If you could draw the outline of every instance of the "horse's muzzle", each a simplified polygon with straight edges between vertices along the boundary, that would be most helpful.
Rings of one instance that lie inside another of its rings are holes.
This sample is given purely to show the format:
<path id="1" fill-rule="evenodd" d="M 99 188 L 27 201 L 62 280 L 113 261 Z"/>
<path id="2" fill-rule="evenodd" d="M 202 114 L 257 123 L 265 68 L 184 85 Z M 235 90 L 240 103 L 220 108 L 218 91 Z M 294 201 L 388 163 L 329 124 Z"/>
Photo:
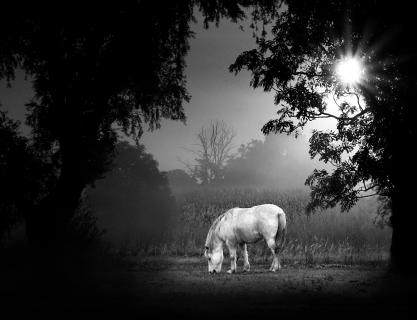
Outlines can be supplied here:
<path id="1" fill-rule="evenodd" d="M 211 270 L 213 271 L 209 271 L 209 274 L 215 274 L 216 272 L 216 270 Z"/>

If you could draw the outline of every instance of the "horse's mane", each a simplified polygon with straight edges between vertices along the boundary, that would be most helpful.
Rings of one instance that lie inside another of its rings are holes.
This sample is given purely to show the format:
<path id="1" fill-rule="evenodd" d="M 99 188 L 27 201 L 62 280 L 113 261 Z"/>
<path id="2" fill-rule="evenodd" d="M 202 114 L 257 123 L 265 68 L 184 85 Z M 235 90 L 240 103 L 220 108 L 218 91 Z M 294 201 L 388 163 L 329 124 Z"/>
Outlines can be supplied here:
<path id="1" fill-rule="evenodd" d="M 215 231 L 218 225 L 222 219 L 230 210 L 229 210 L 224 213 L 218 216 L 213 222 L 210 228 L 206 239 L 205 246 L 211 248 L 213 238 L 213 234 Z"/>

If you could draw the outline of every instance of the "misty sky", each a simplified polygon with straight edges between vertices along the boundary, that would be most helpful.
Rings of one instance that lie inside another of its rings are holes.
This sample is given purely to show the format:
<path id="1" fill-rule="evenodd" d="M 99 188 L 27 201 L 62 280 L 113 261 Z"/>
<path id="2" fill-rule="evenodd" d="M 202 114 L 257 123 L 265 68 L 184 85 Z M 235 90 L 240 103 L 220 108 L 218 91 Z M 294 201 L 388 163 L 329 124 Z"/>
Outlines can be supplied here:
<path id="1" fill-rule="evenodd" d="M 228 71 L 228 67 L 242 51 L 255 48 L 255 43 L 248 23 L 244 23 L 244 31 L 239 30 L 239 25 L 226 21 L 221 21 L 217 29 L 214 24 L 207 30 L 203 28 L 202 19 L 198 19 L 197 23 L 191 25 L 196 37 L 190 40 L 191 48 L 186 60 L 187 64 L 186 74 L 187 78 L 187 87 L 192 97 L 191 102 L 185 105 L 185 111 L 187 118 L 186 126 L 180 122 L 163 120 L 161 129 L 153 132 L 146 132 L 141 140 L 145 145 L 148 152 L 152 153 L 158 162 L 161 170 L 168 170 L 185 167 L 181 161 L 192 161 L 193 155 L 188 151 L 194 142 L 196 134 L 202 126 L 209 124 L 211 120 L 222 120 L 235 129 L 237 135 L 235 141 L 236 147 L 253 139 L 263 139 L 261 129 L 264 124 L 275 116 L 276 108 L 273 103 L 273 93 L 266 93 L 261 89 L 253 90 L 249 85 L 250 73 L 242 72 L 236 76 Z M 15 119 L 23 120 L 26 111 L 24 105 L 32 96 L 31 84 L 25 80 L 22 72 L 18 72 L 11 89 L 6 88 L 6 84 L 4 80 L 0 82 L 0 101 L 4 109 L 9 110 L 9 116 Z"/>
<path id="2" fill-rule="evenodd" d="M 184 166 L 177 158 L 188 161 L 192 154 L 183 150 L 195 143 L 195 135 L 202 126 L 209 124 L 211 120 L 223 120 L 235 129 L 237 135 L 235 145 L 248 142 L 252 139 L 264 139 L 260 130 L 263 124 L 274 116 L 275 110 L 273 103 L 273 95 L 264 93 L 263 90 L 254 90 L 249 87 L 249 72 L 240 73 L 236 76 L 228 71 L 229 66 L 242 51 L 255 48 L 255 42 L 250 28 L 246 27 L 244 32 L 239 29 L 239 25 L 226 21 L 222 21 L 217 29 L 214 24 L 207 30 L 203 28 L 202 19 L 198 19 L 198 23 L 191 25 L 196 37 L 190 41 L 191 48 L 187 60 L 187 85 L 192 98 L 189 104 L 184 105 L 187 118 L 186 126 L 179 122 L 165 121 L 161 129 L 157 132 L 145 134 L 143 140 L 149 151 L 154 154 L 159 163 L 161 169 L 171 169 Z"/>

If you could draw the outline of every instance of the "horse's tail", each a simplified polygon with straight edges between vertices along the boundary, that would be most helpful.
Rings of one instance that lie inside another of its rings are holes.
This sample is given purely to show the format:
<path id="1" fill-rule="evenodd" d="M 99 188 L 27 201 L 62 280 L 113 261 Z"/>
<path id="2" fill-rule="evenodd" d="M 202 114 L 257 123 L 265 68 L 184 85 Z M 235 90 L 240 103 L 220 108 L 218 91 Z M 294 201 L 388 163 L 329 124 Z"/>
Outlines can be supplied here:
<path id="1" fill-rule="evenodd" d="M 286 223 L 286 216 L 284 212 L 283 211 L 278 214 L 278 227 L 276 235 L 276 244 L 279 249 L 279 253 L 280 252 L 282 251 L 285 244 L 286 236 L 286 232 L 287 228 Z"/>

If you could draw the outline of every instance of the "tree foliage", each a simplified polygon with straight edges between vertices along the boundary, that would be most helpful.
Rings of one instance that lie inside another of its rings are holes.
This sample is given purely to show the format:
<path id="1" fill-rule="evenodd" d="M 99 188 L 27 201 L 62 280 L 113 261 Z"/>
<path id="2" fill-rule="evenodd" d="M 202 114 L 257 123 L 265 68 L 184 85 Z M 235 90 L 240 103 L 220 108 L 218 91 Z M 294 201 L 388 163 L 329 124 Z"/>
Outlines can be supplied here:
<path id="1" fill-rule="evenodd" d="M 185 121 L 183 103 L 189 101 L 184 71 L 185 65 L 185 56 L 189 49 L 189 40 L 192 35 L 189 25 L 194 19 L 193 11 L 196 6 L 202 11 L 206 25 L 223 17 L 228 17 L 235 21 L 244 17 L 244 13 L 240 5 L 249 6 L 254 1 L 218 1 L 214 2 L 186 1 L 177 2 L 155 1 L 134 1 L 124 0 L 105 4 L 101 2 L 69 1 L 58 3 L 47 1 L 34 2 L 15 1 L 3 10 L 17 15 L 6 15 L 1 22 L 0 40 L 3 48 L 0 54 L 0 78 L 13 79 L 16 68 L 21 68 L 31 78 L 36 96 L 28 105 L 30 112 L 28 122 L 32 126 L 34 137 L 42 146 L 50 148 L 57 143 L 56 151 L 62 153 L 68 147 L 72 153 L 74 147 L 83 159 L 83 180 L 88 182 L 108 168 L 102 163 L 103 155 L 108 155 L 116 141 L 115 127 L 120 128 L 126 134 L 138 138 L 145 128 L 153 129 L 159 127 L 161 118 Z"/>
<path id="2" fill-rule="evenodd" d="M 53 183 L 52 166 L 48 163 L 43 161 L 39 154 L 35 154 L 30 146 L 28 139 L 20 135 L 19 130 L 19 122 L 11 120 L 4 111 L 0 110 L 0 215 L 0 243 L 5 233 L 13 228 L 20 220 L 22 215 L 26 213 L 27 208 L 36 203 L 45 193 L 48 187 Z"/>
<path id="3" fill-rule="evenodd" d="M 162 6 L 156 1 L 139 2 L 129 1 L 105 3 L 72 1 L 61 3 L 40 2 L 21 7 L 16 11 L 18 16 L 6 21 L 9 33 L 0 39 L 7 51 L 2 53 L 3 71 L 0 75 L 11 78 L 16 67 L 22 68 L 32 79 L 36 97 L 29 104 L 30 115 L 28 121 L 32 128 L 35 140 L 47 149 L 58 143 L 56 151 L 65 157 L 64 152 L 70 153 L 73 162 L 78 162 L 80 179 L 85 183 L 91 182 L 108 168 L 102 158 L 110 153 L 116 141 L 116 128 L 122 129 L 124 133 L 138 137 L 143 131 L 143 124 L 147 123 L 151 129 L 159 126 L 161 117 L 184 121 L 183 102 L 190 100 L 185 88 L 184 57 L 188 49 L 188 38 L 192 35 L 187 24 L 192 16 L 192 6 L 188 2 L 174 3 L 170 2 Z"/>
<path id="4" fill-rule="evenodd" d="M 62 236 L 78 204 L 83 189 L 105 173 L 110 167 L 120 131 L 138 140 L 144 130 L 159 128 L 162 119 L 185 121 L 183 105 L 191 98 L 186 90 L 185 67 L 185 57 L 189 49 L 189 40 L 192 36 L 189 24 L 194 21 L 193 12 L 196 7 L 203 13 L 205 26 L 224 17 L 237 21 L 245 16 L 243 8 L 259 2 L 242 0 L 232 1 L 138 1 L 126 0 L 106 2 L 94 1 L 18 1 L 4 3 L 2 9 L 5 13 L 0 21 L 0 79 L 6 79 L 11 85 L 16 69 L 22 69 L 32 83 L 35 95 L 28 105 L 27 122 L 32 129 L 33 149 L 47 157 L 46 161 L 53 164 L 56 181 L 32 209 L 33 213 L 27 223 L 29 236 L 38 247 L 46 247 Z M 261 1 L 266 5 L 273 5 L 273 1 Z"/>
<path id="5" fill-rule="evenodd" d="M 315 170 L 306 182 L 312 189 L 310 209 L 333 207 L 339 202 L 346 211 L 360 198 L 375 194 L 391 197 L 398 191 L 406 170 L 414 170 L 403 148 L 407 140 L 416 138 L 416 131 L 413 122 L 415 118 L 410 94 L 416 87 L 415 75 L 408 68 L 415 70 L 415 52 L 408 47 L 405 42 L 411 34 L 410 18 L 407 14 L 407 6 L 399 5 L 392 11 L 392 6 L 372 1 L 353 2 L 349 1 L 282 1 L 283 5 L 272 20 L 271 31 L 257 38 L 258 48 L 241 53 L 229 70 L 236 73 L 245 68 L 252 73 L 251 86 L 275 92 L 275 104 L 279 107 L 276 118 L 265 124 L 262 130 L 264 134 L 275 133 L 297 134 L 310 122 L 316 119 L 333 119 L 336 124 L 334 130 L 315 130 L 310 140 L 310 155 L 332 165 L 335 170 Z M 335 67 L 340 60 L 349 55 L 355 55 L 366 68 L 366 75 L 357 86 L 345 86 L 336 78 Z M 397 31 L 397 39 L 391 36 Z M 407 55 L 409 60 L 400 59 Z M 407 17 L 403 22 L 403 13 Z"/>

